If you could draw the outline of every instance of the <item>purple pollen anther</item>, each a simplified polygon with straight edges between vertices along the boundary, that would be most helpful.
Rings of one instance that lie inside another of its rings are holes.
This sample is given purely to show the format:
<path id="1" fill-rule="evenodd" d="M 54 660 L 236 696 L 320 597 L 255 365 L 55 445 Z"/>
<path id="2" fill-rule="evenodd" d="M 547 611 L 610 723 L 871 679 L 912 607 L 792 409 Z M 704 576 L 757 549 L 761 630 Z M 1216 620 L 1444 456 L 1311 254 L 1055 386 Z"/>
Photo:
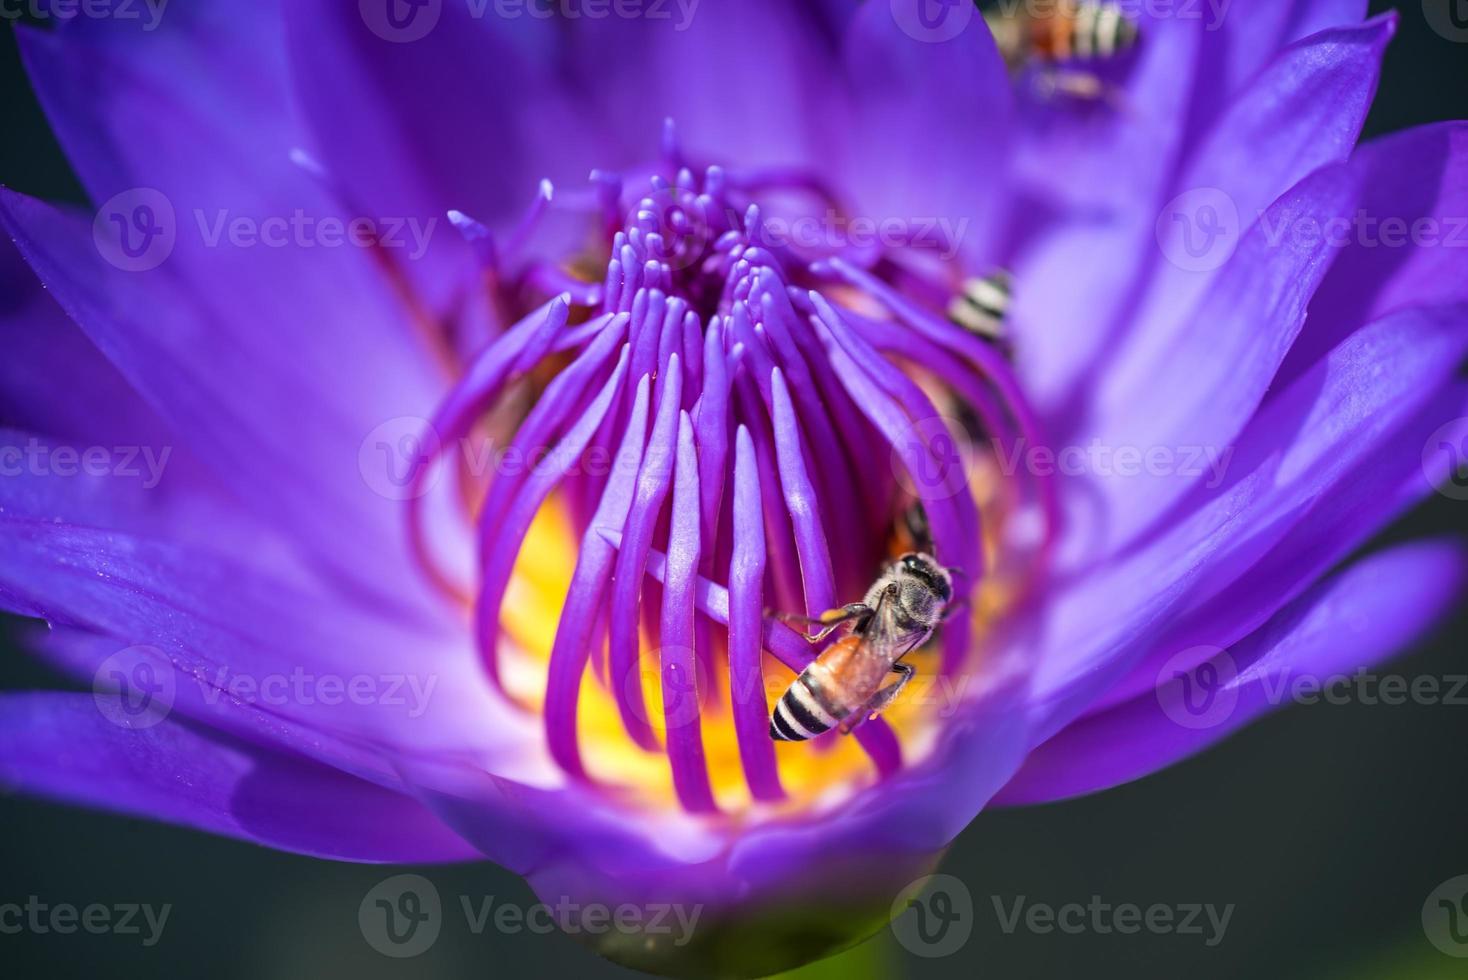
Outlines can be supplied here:
<path id="1" fill-rule="evenodd" d="M 536 232 L 554 202 L 548 182 L 501 250 L 482 226 L 456 211 L 451 217 L 495 276 L 501 302 L 549 295 L 473 359 L 434 417 L 430 449 L 414 472 L 408 507 L 412 551 L 436 585 L 473 608 L 476 638 L 488 675 L 501 692 L 524 700 L 504 671 L 507 657 L 535 665 L 504 616 L 532 523 L 549 506 L 561 511 L 579 542 L 544 675 L 544 722 L 549 755 L 573 779 L 600 779 L 581 734 L 588 669 L 632 747 L 666 756 L 670 784 L 683 810 L 708 814 L 730 805 L 715 795 L 705 751 L 710 738 L 734 739 L 751 801 L 778 802 L 786 795 L 768 722 L 775 698 L 822 650 L 776 614 L 813 616 L 863 597 L 912 527 L 923 526 L 932 540 L 910 541 L 956 571 L 961 593 L 970 593 L 984 580 L 985 533 L 966 463 L 978 444 L 1041 438 L 1004 357 L 881 277 L 893 263 L 839 249 L 813 255 L 780 240 L 756 194 L 791 191 L 835 208 L 840 196 L 811 175 L 777 170 L 730 177 L 716 167 L 694 174 L 669 122 L 660 153 L 665 172 L 640 184 L 598 170 L 586 194 L 555 196 L 554 208 L 581 211 L 601 244 L 589 256 L 539 255 Z M 478 582 L 468 589 L 439 566 L 426 542 L 423 496 L 435 467 L 454 467 L 470 433 L 507 444 L 503 459 L 468 496 L 477 522 Z M 858 723 L 853 734 L 881 776 L 903 764 L 896 732 L 883 716 Z M 974 623 L 964 615 L 949 618 L 940 631 L 944 673 L 966 666 Z M 1025 500 L 1054 519 L 1053 489 L 1039 483 Z M 829 749 L 834 735 L 783 752 Z M 594 261 L 605 271 L 592 280 L 583 273 Z"/>

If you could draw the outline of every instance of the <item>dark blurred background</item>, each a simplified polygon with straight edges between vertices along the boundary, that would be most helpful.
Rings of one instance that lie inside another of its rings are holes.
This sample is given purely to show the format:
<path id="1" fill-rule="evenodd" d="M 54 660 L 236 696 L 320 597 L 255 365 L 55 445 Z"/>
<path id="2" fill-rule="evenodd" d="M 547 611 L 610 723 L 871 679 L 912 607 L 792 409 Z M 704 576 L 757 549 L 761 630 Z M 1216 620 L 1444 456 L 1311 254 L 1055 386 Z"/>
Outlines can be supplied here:
<path id="1" fill-rule="evenodd" d="M 1440 882 L 1468 872 L 1468 707 L 1352 704 L 1290 708 L 1248 728 L 1212 751 L 1137 783 L 1089 798 L 1045 807 L 983 813 L 955 844 L 942 869 L 970 884 L 977 914 L 974 935 L 959 953 L 934 960 L 912 956 L 887 934 L 809 972 L 812 976 L 871 977 L 1253 977 L 1440 978 L 1468 976 L 1468 960 L 1449 959 L 1428 943 L 1420 919 L 1423 903 Z M 466 977 L 564 971 L 582 977 L 632 976 L 562 937 L 447 928 L 430 951 L 412 960 L 390 960 L 369 948 L 357 926 L 358 903 L 378 881 L 407 869 L 339 864 L 296 857 L 160 825 L 0 795 L 0 902 L 23 902 L 32 894 L 52 903 L 171 903 L 172 911 L 161 941 L 147 949 L 134 936 L 0 934 L 0 974 L 19 977 Z M 1368 137 L 1435 120 L 1468 117 L 1468 44 L 1452 43 L 1430 29 L 1418 2 L 1372 3 L 1372 11 L 1401 8 L 1401 28 L 1387 55 L 1382 87 L 1366 128 Z M 1199 936 L 1004 933 L 989 896 L 1059 905 L 1100 895 L 1107 903 L 1235 905 L 1224 940 L 1210 949 Z M 0 183 L 42 198 L 83 201 L 18 64 L 9 28 L 0 29 Z M 420 869 L 455 908 L 460 894 L 531 905 L 534 896 L 516 877 L 487 864 Z M 1467 672 L 1468 608 L 1462 610 L 1393 669 L 1409 677 Z M 1394 540 L 1468 530 L 1468 504 L 1436 497 L 1390 532 Z M 7 645 L 0 652 L 0 689 L 56 688 L 60 680 Z"/>

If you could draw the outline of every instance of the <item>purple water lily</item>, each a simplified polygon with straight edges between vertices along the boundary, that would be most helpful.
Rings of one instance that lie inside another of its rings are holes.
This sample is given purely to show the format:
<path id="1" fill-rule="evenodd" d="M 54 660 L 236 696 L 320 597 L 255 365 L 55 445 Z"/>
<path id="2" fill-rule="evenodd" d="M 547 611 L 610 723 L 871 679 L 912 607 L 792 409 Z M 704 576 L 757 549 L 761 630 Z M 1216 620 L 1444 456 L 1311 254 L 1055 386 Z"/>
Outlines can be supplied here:
<path id="1" fill-rule="evenodd" d="M 34 87 L 95 208 L 83 212 L 0 191 L 5 266 L 0 603 L 44 623 L 29 646 L 95 690 L 0 695 L 4 786 L 326 857 L 379 863 L 489 859 L 524 875 L 548 904 L 675 904 L 700 910 L 692 937 L 628 931 L 591 935 L 603 954 L 658 973 L 759 976 L 836 950 L 886 924 L 895 899 L 984 807 L 1056 800 L 1133 780 L 1207 746 L 1276 705 L 1282 680 L 1358 670 L 1402 650 L 1460 594 L 1462 554 L 1453 542 L 1413 543 L 1352 559 L 1375 532 L 1429 493 L 1467 434 L 1468 389 L 1456 373 L 1468 346 L 1468 253 L 1453 246 L 1468 217 L 1468 127 L 1438 124 L 1356 146 L 1394 23 L 1353 0 L 1234 3 L 1223 18 L 1139 15 L 1137 46 L 1096 69 L 1094 99 L 1006 65 L 981 17 L 964 3 L 710 0 L 597 17 L 445 2 L 298 2 L 170 8 L 150 31 L 122 19 L 84 19 L 17 34 Z M 955 595 L 903 694 L 852 732 L 776 745 L 770 714 L 795 677 L 847 629 L 817 641 L 807 620 L 854 601 L 909 548 L 951 569 Z M 998 340 L 960 325 L 964 291 L 1002 268 L 1013 288 Z"/>

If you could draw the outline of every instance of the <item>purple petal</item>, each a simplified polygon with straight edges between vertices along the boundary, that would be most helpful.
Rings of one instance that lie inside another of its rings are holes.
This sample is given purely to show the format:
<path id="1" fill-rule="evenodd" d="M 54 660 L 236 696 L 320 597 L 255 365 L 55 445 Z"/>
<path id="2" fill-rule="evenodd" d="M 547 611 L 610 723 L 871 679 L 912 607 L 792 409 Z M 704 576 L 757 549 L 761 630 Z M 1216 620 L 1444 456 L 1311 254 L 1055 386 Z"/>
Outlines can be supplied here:
<path id="1" fill-rule="evenodd" d="M 155 415 L 40 285 L 35 275 L 5 235 L 0 235 L 0 322 L 4 329 L 5 357 L 0 360 L 0 423 L 59 437 L 116 444 L 163 444 L 163 427 Z"/>
<path id="2" fill-rule="evenodd" d="M 400 507 L 380 466 L 393 463 L 372 454 L 372 439 L 385 446 L 400 433 L 392 425 L 427 413 L 434 400 L 426 376 L 415 372 L 410 354 L 398 363 L 390 345 L 381 348 L 359 336 L 348 343 L 289 318 L 292 339 L 269 338 L 262 348 L 259 322 L 233 335 L 194 295 L 180 289 L 165 266 L 146 272 L 123 271 L 102 260 L 85 220 L 0 190 L 0 220 L 57 301 L 194 455 L 211 467 L 259 518 L 284 529 L 313 549 L 314 561 L 331 564 L 343 576 L 405 599 L 427 595 L 403 574 L 405 544 Z M 372 366 L 339 356 L 340 349 L 372 348 L 396 363 Z M 341 326 L 353 322 L 349 312 L 339 308 L 321 316 Z M 298 342 L 308 336 L 333 348 L 308 351 Z M 349 279 L 335 285 L 353 292 Z M 358 369 L 368 373 L 346 384 Z"/>
<path id="3" fill-rule="evenodd" d="M 981 267 L 992 246 L 989 240 L 999 215 L 1013 109 L 1007 73 L 990 33 L 976 10 L 956 35 L 916 36 L 908 30 L 921 23 L 923 0 L 866 3 L 854 19 L 844 46 L 845 69 L 855 96 L 844 183 L 852 188 L 862 214 L 913 221 L 944 218 L 955 222 L 956 238 L 971 268 Z M 956 27 L 964 18 L 950 7 L 942 19 Z M 898 174 L 921 175 L 921 179 L 893 179 Z"/>
<path id="4" fill-rule="evenodd" d="M 307 761 L 244 745 L 227 738 L 202 734 L 173 720 L 144 717 L 139 727 L 126 727 L 113 721 L 91 695 L 35 692 L 0 694 L 0 732 L 7 749 L 0 761 L 0 784 L 7 789 L 174 823 L 287 851 L 337 860 L 398 863 L 472 860 L 478 852 L 414 800 Z"/>
<path id="5" fill-rule="evenodd" d="M 1145 654 L 1173 618 L 1241 579 L 1325 500 L 1334 500 L 1346 511 L 1383 494 L 1399 500 L 1403 483 L 1415 479 L 1419 497 L 1428 487 L 1417 468 L 1425 435 L 1441 421 L 1443 387 L 1468 343 L 1457 309 L 1429 314 L 1415 310 L 1382 321 L 1345 343 L 1339 351 L 1270 402 L 1240 437 L 1234 453 L 1168 526 L 1121 558 L 1094 569 L 1053 597 L 1031 691 L 1037 735 L 1047 737 L 1109 690 Z M 1340 533 L 1330 519 L 1314 532 Z M 1281 432 L 1296 432 L 1292 443 L 1281 447 Z M 1399 365 L 1400 373 L 1382 371 L 1383 363 Z"/>
<path id="6" fill-rule="evenodd" d="M 1305 466 L 1320 470 L 1340 439 L 1350 438 L 1355 447 L 1342 470 L 1333 463 L 1321 474 L 1334 480 L 1313 505 L 1298 514 L 1271 550 L 1240 574 L 1242 566 L 1221 562 L 1196 583 L 1197 599 L 1185 610 L 1179 610 L 1153 640 L 1150 655 L 1103 700 L 1110 705 L 1134 696 L 1150 683 L 1163 662 L 1181 650 L 1208 644 L 1225 647 L 1255 629 L 1358 546 L 1433 489 L 1422 469 L 1422 448 L 1434 431 L 1459 414 L 1465 402 L 1461 385 L 1454 380 L 1453 366 L 1468 352 L 1467 306 L 1408 311 L 1384 318 L 1352 335 L 1307 375 L 1279 394 L 1243 434 L 1229 467 L 1249 468 L 1266 453 L 1281 453 L 1279 489 Z M 1293 431 L 1289 446 L 1281 447 L 1280 432 Z M 1272 528 L 1277 518 L 1258 519 Z"/>
<path id="7" fill-rule="evenodd" d="M 676 124 L 677 142 L 687 147 L 695 162 L 709 160 L 739 169 L 772 166 L 816 167 L 839 134 L 845 115 L 834 48 L 811 27 L 816 11 L 780 0 L 703 0 L 695 5 L 668 4 L 668 17 L 584 19 L 569 36 L 566 62 L 576 77 L 579 99 L 593 106 L 619 140 L 612 163 L 644 162 L 669 118 Z"/>
<path id="8" fill-rule="evenodd" d="M 284 17 L 291 72 L 316 154 L 348 200 L 371 213 L 428 219 L 456 208 L 498 229 L 506 227 L 534 196 L 542 178 L 564 185 L 582 181 L 592 167 L 617 165 L 599 152 L 595 121 L 561 96 L 550 69 L 556 25 L 531 17 L 474 16 L 472 7 L 457 3 L 418 5 L 401 31 L 386 19 L 387 5 L 342 4 L 328 0 L 304 0 L 288 4 Z M 461 247 L 447 235 L 434 240 L 435 258 L 452 263 Z"/>
<path id="9" fill-rule="evenodd" d="M 1468 124 L 1450 122 L 1410 129 L 1361 146 L 1350 164 L 1360 175 L 1361 197 L 1355 221 L 1350 225 L 1349 240 L 1312 302 L 1310 319 L 1281 371 L 1282 380 L 1292 379 L 1318 360 L 1358 326 L 1414 304 L 1429 306 L 1468 300 Z"/>
<path id="10" fill-rule="evenodd" d="M 1364 560 L 1302 596 L 1260 630 L 1190 675 L 1158 678 L 1158 691 L 1071 726 L 1036 750 L 998 799 L 1005 804 L 1037 803 L 1091 792 L 1136 779 L 1194 753 L 1286 702 L 1301 681 L 1320 682 L 1366 669 L 1408 647 L 1446 611 L 1462 591 L 1466 555 L 1456 541 L 1409 544 Z M 1197 694 L 1207 689 L 1211 701 Z"/>
<path id="11" fill-rule="evenodd" d="M 1098 392 L 1095 427 L 1075 440 L 1075 446 L 1097 443 L 1115 453 L 1130 450 L 1145 454 L 1160 449 L 1179 454 L 1192 450 L 1223 454 L 1258 406 L 1305 319 L 1306 305 L 1337 250 L 1327 238 L 1301 240 L 1287 233 L 1278 241 L 1279 229 L 1292 229 L 1349 215 L 1355 202 L 1355 182 L 1343 166 L 1318 171 L 1273 204 L 1244 238 L 1233 258 L 1188 315 L 1173 314 L 1179 329 L 1143 357 L 1141 351 L 1105 375 L 1104 387 Z M 1104 538 L 1115 547 L 1160 517 L 1203 474 L 1177 467 L 1175 473 L 1127 475 L 1109 467 L 1095 479 L 1106 501 Z"/>
<path id="12" fill-rule="evenodd" d="M 1168 260 L 1190 258 L 1191 221 L 1203 221 L 1203 208 L 1213 201 L 1222 212 L 1223 235 L 1242 235 L 1283 195 L 1318 168 L 1345 161 L 1351 153 L 1376 90 L 1382 53 L 1395 30 L 1396 18 L 1387 15 L 1360 26 L 1326 31 L 1284 49 L 1248 87 L 1197 149 L 1195 159 L 1177 178 L 1175 192 L 1197 197 L 1198 203 L 1173 203 L 1162 217 L 1175 219 L 1157 235 Z M 1154 280 L 1123 346 L 1115 354 L 1116 370 L 1126 373 L 1138 364 L 1148 364 L 1183 333 L 1200 334 L 1177 311 L 1192 309 L 1216 278 L 1226 274 L 1227 248 L 1243 242 L 1226 238 L 1215 242 L 1219 261 L 1206 252 L 1200 269 L 1186 261 L 1158 262 Z"/>
<path id="13" fill-rule="evenodd" d="M 0 563 L 0 606 L 18 613 L 116 638 L 115 648 L 151 656 L 155 670 L 174 679 L 180 706 L 210 724 L 243 727 L 308 755 L 331 749 L 315 745 L 308 732 L 321 732 L 328 742 L 345 739 L 414 751 L 476 752 L 511 771 L 525 761 L 529 724 L 517 724 L 490 691 L 471 649 L 454 623 L 404 625 L 371 613 L 299 575 L 140 536 L 91 529 L 25 514 L 7 502 L 1 523 L 8 546 Z M 414 650 L 413 662 L 405 665 L 401 652 Z"/>
<path id="14" fill-rule="evenodd" d="M 1195 123 L 1211 124 L 1237 95 L 1268 63 L 1280 49 L 1291 43 L 1326 29 L 1358 24 L 1367 16 L 1367 0 L 1279 0 L 1275 2 L 1250 5 L 1246 10 L 1232 11 L 1224 7 L 1214 23 L 1205 23 L 1205 30 L 1217 33 L 1203 49 L 1204 71 L 1208 83 L 1198 87 L 1196 94 Z"/>
<path id="15" fill-rule="evenodd" d="M 1018 345 L 1017 358 L 1030 398 L 1056 422 L 1075 407 L 1068 404 L 1110 341 L 1127 327 L 1135 290 L 1152 268 L 1153 217 L 1189 148 L 1186 123 L 1194 90 L 1212 84 L 1198 69 L 1205 34 L 1197 20 L 1173 16 L 1142 19 L 1143 42 L 1125 84 L 1117 96 L 1121 108 L 1100 126 L 1084 107 L 1044 103 L 1024 107 L 1017 141 L 1014 222 L 1020 250 L 1012 265 L 1016 284 L 1011 316 Z M 1105 180 L 1057 179 L 1057 174 L 1106 174 Z M 1066 282 L 1065 289 L 1025 288 L 1027 283 Z"/>

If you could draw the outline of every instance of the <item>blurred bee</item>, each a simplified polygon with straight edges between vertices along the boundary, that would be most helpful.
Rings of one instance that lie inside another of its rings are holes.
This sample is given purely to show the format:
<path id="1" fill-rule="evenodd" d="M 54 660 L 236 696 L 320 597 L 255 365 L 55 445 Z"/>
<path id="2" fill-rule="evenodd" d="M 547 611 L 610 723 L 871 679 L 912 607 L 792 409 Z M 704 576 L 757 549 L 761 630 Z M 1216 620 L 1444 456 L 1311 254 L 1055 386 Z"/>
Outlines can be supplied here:
<path id="1" fill-rule="evenodd" d="M 1024 0 L 1003 0 L 984 16 L 1001 54 L 1013 73 L 1033 64 L 1041 69 L 1036 79 L 1044 90 L 1095 100 L 1108 94 L 1106 85 L 1092 73 L 1069 66 L 1105 61 L 1134 48 L 1139 40 L 1139 25 L 1113 0 L 1055 0 L 1042 11 Z"/>
<path id="2" fill-rule="evenodd" d="M 947 316 L 951 321 L 978 336 L 1001 346 L 1006 342 L 1005 324 L 1011 297 L 1011 276 L 1006 270 L 997 270 L 988 276 L 971 278 L 964 282 L 961 293 L 952 300 L 947 310 Z"/>
<path id="3" fill-rule="evenodd" d="M 777 741 L 804 741 L 837 726 L 846 735 L 862 721 L 886 709 L 912 677 L 916 669 L 900 660 L 928 640 L 953 598 L 951 573 L 926 553 L 910 552 L 890 563 L 862 600 L 828 612 L 817 619 L 825 628 L 809 640 L 817 643 L 843 624 L 851 624 L 849 633 L 830 646 L 795 679 L 778 703 L 771 719 L 770 736 Z M 883 685 L 895 673 L 898 678 Z"/>

